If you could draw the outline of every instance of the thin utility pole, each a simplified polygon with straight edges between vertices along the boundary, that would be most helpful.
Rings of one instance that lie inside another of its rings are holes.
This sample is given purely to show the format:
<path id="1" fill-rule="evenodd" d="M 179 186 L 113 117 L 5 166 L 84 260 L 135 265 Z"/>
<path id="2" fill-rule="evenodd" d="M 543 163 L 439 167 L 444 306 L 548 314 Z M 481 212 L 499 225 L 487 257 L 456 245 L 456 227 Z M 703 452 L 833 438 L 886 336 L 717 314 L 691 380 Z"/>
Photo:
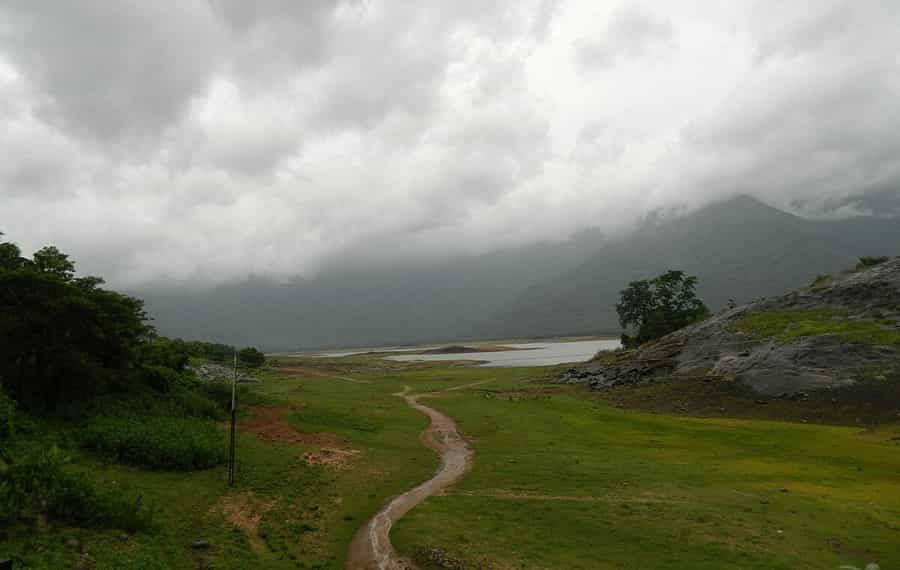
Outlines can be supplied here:
<path id="1" fill-rule="evenodd" d="M 237 352 L 234 353 L 233 376 L 231 402 L 230 446 L 229 451 L 229 486 L 233 486 L 235 478 L 236 442 L 236 395 L 237 373 Z"/>

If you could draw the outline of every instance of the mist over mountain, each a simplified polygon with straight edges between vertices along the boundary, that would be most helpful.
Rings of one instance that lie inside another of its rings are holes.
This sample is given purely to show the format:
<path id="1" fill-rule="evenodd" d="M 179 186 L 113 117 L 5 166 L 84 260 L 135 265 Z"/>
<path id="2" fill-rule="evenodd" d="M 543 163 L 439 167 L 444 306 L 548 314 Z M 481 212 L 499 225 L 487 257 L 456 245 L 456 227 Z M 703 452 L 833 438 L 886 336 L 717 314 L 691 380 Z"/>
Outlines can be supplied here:
<path id="1" fill-rule="evenodd" d="M 751 198 L 740 197 L 676 218 L 654 217 L 625 239 L 607 240 L 598 232 L 583 232 L 567 243 L 534 245 L 424 264 L 327 272 L 312 279 L 279 284 L 263 279 L 253 279 L 204 291 L 133 291 L 144 299 L 158 329 L 165 335 L 215 339 L 238 344 L 256 344 L 271 350 L 438 341 L 478 337 L 543 336 L 582 333 L 614 333 L 619 329 L 613 307 L 619 292 L 629 281 L 649 277 L 669 269 L 683 269 L 700 277 L 699 294 L 714 309 L 731 299 L 742 302 L 802 285 L 821 273 L 837 272 L 854 264 L 858 256 L 900 254 L 900 219 L 866 216 L 845 219 L 809 220 L 769 207 Z"/>
<path id="2" fill-rule="evenodd" d="M 292 281 L 281 284 L 259 278 L 197 291 L 165 290 L 137 290 L 132 292 L 144 299 L 158 329 L 166 335 L 202 338 L 213 338 L 234 343 L 260 345 L 274 351 L 329 346 L 370 345 L 456 339 L 477 336 L 483 321 L 529 287 L 566 271 L 588 259 L 604 239 L 599 232 L 587 231 L 578 234 L 570 241 L 557 244 L 546 243 L 502 250 L 489 254 L 423 263 L 339 270 L 323 273 L 313 279 Z"/>
<path id="3" fill-rule="evenodd" d="M 648 278 L 670 269 L 681 269 L 699 277 L 698 293 L 712 309 L 720 308 L 732 298 L 737 302 L 746 302 L 758 297 L 776 294 L 811 281 L 818 274 L 838 272 L 854 265 L 859 256 L 900 254 L 900 220 L 893 218 L 860 217 L 834 220 L 809 220 L 777 210 L 748 197 L 741 197 L 703 209 L 678 220 L 647 225 L 627 239 L 599 248 L 595 255 L 580 266 L 530 288 L 491 318 L 481 331 L 488 336 L 532 335 L 537 329 L 548 335 L 601 331 L 616 327 L 617 318 L 613 306 L 621 289 L 630 281 Z"/>

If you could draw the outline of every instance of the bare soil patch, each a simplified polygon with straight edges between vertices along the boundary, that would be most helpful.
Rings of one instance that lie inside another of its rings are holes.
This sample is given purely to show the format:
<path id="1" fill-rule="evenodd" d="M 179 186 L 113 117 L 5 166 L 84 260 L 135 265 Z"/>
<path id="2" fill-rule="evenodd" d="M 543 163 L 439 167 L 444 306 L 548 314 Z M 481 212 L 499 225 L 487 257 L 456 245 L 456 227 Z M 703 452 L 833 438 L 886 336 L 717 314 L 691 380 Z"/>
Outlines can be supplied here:
<path id="1" fill-rule="evenodd" d="M 231 524 L 242 531 L 247 537 L 253 551 L 259 554 L 266 551 L 267 547 L 259 534 L 259 524 L 265 514 L 275 506 L 275 501 L 262 501 L 256 498 L 253 493 L 246 493 L 224 495 L 210 510 L 221 515 Z"/>
<path id="2" fill-rule="evenodd" d="M 308 434 L 299 432 L 289 425 L 286 419 L 287 413 L 291 410 L 284 406 L 255 406 L 253 410 L 253 418 L 242 425 L 242 430 L 254 434 L 259 438 L 265 441 L 302 444 L 336 448 L 344 446 L 345 442 L 336 434 L 324 432 Z"/>
<path id="3" fill-rule="evenodd" d="M 348 468 L 351 461 L 356 457 L 362 453 L 358 450 L 352 449 L 343 449 L 324 447 L 317 452 L 307 452 L 303 454 L 304 461 L 309 465 L 316 465 L 338 470 Z"/>

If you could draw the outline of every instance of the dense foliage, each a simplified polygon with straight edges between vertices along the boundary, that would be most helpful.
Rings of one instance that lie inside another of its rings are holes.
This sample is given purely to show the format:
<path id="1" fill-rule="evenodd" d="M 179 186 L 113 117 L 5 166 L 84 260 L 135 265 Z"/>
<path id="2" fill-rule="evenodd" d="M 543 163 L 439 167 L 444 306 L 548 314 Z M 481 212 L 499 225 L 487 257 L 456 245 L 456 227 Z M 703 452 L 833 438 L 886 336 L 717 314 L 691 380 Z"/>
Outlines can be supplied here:
<path id="1" fill-rule="evenodd" d="M 147 530 L 154 524 L 154 511 L 144 504 L 140 495 L 128 493 L 116 488 L 96 485 L 72 467 L 70 456 L 50 439 L 36 432 L 34 424 L 16 410 L 16 404 L 0 392 L 0 526 L 38 515 L 81 526 L 112 527 L 133 530 Z"/>
<path id="2" fill-rule="evenodd" d="M 630 327 L 636 330 L 634 336 L 623 332 L 622 339 L 623 345 L 627 347 L 636 346 L 648 341 L 657 339 L 706 317 L 709 313 L 707 307 L 696 295 L 695 289 L 697 282 L 697 277 L 688 276 L 682 271 L 669 271 L 650 280 L 632 281 L 621 293 L 620 301 L 615 305 L 621 326 L 626 330 Z"/>
<path id="3" fill-rule="evenodd" d="M 75 277 L 73 263 L 55 247 L 46 247 L 38 251 L 29 259 L 22 257 L 18 247 L 11 243 L 1 243 L 0 248 L 0 386 L 15 399 L 27 407 L 54 410 L 62 399 L 84 398 L 125 379 L 132 369 L 136 347 L 150 339 L 152 329 L 147 325 L 142 302 L 131 297 L 101 288 L 102 279 L 94 277 Z"/>
<path id="4" fill-rule="evenodd" d="M 253 347 L 238 351 L 229 345 L 161 338 L 149 324 L 141 300 L 104 288 L 102 278 L 76 276 L 74 263 L 56 247 L 46 246 L 27 258 L 13 242 L 0 242 L 0 528 L 46 518 L 74 525 L 146 530 L 153 524 L 153 513 L 138 497 L 113 486 L 97 484 L 72 461 L 77 444 L 107 458 L 152 469 L 179 470 L 204 469 L 223 462 L 227 448 L 225 434 L 216 421 L 223 418 L 225 401 L 230 402 L 230 386 L 200 381 L 188 366 L 192 360 L 230 360 L 237 352 L 244 366 L 263 365 L 265 356 Z M 76 425 L 75 437 L 64 436 Z M 54 422 L 44 421 L 51 414 Z"/>
<path id="5" fill-rule="evenodd" d="M 185 370 L 191 358 L 226 361 L 238 352 L 242 365 L 256 367 L 264 364 L 264 355 L 254 348 L 237 349 L 228 345 L 195 341 L 172 340 L 159 337 L 148 323 L 142 301 L 102 287 L 104 281 L 96 276 L 76 277 L 74 264 L 65 253 L 52 246 L 44 247 L 27 259 L 13 242 L 1 242 L 0 247 L 0 389 L 28 410 L 54 412 L 65 402 L 89 401 L 103 394 L 127 392 L 137 385 L 147 386 L 166 394 L 191 375 Z"/>
<path id="6" fill-rule="evenodd" d="M 264 353 L 253 347 L 238 349 L 231 345 L 199 341 L 183 341 L 179 339 L 173 342 L 178 343 L 191 357 L 223 363 L 230 363 L 236 354 L 238 358 L 238 363 L 242 366 L 252 368 L 258 368 L 266 362 Z"/>
<path id="7" fill-rule="evenodd" d="M 119 462 L 162 470 L 191 470 L 211 467 L 224 461 L 226 447 L 225 432 L 212 422 L 189 418 L 158 416 L 145 417 L 136 415 L 98 416 L 89 421 L 82 432 L 82 440 L 86 447 Z"/>

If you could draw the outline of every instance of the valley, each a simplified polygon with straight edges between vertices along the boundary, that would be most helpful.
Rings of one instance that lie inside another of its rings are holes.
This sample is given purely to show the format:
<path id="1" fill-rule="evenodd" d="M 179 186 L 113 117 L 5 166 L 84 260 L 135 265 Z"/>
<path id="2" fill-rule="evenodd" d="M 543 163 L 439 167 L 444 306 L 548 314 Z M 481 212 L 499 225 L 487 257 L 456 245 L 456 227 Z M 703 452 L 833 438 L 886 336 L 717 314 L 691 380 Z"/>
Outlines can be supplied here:
<path id="1" fill-rule="evenodd" d="M 70 562 L 75 553 L 67 544 L 74 539 L 103 568 L 344 568 L 352 538 L 387 501 L 429 479 L 440 465 L 437 455 L 418 440 L 429 420 L 396 394 L 435 394 L 422 402 L 454 419 L 472 453 L 471 470 L 458 482 L 414 508 L 395 523 L 390 538 L 398 554 L 424 568 L 592 568 L 651 567 L 832 568 L 876 562 L 886 569 L 900 564 L 895 546 L 900 527 L 900 428 L 895 424 L 862 427 L 776 422 L 761 419 L 695 418 L 681 414 L 633 410 L 583 387 L 551 384 L 561 367 L 484 369 L 447 363 L 392 363 L 367 356 L 278 360 L 241 404 L 236 487 L 227 488 L 224 466 L 192 474 L 150 472 L 97 461 L 83 454 L 79 460 L 92 478 L 114 485 L 139 487 L 159 510 L 159 532 L 124 534 L 55 525 L 18 538 L 0 554 L 20 556 L 34 567 Z M 209 547 L 193 548 L 196 540 Z"/>

